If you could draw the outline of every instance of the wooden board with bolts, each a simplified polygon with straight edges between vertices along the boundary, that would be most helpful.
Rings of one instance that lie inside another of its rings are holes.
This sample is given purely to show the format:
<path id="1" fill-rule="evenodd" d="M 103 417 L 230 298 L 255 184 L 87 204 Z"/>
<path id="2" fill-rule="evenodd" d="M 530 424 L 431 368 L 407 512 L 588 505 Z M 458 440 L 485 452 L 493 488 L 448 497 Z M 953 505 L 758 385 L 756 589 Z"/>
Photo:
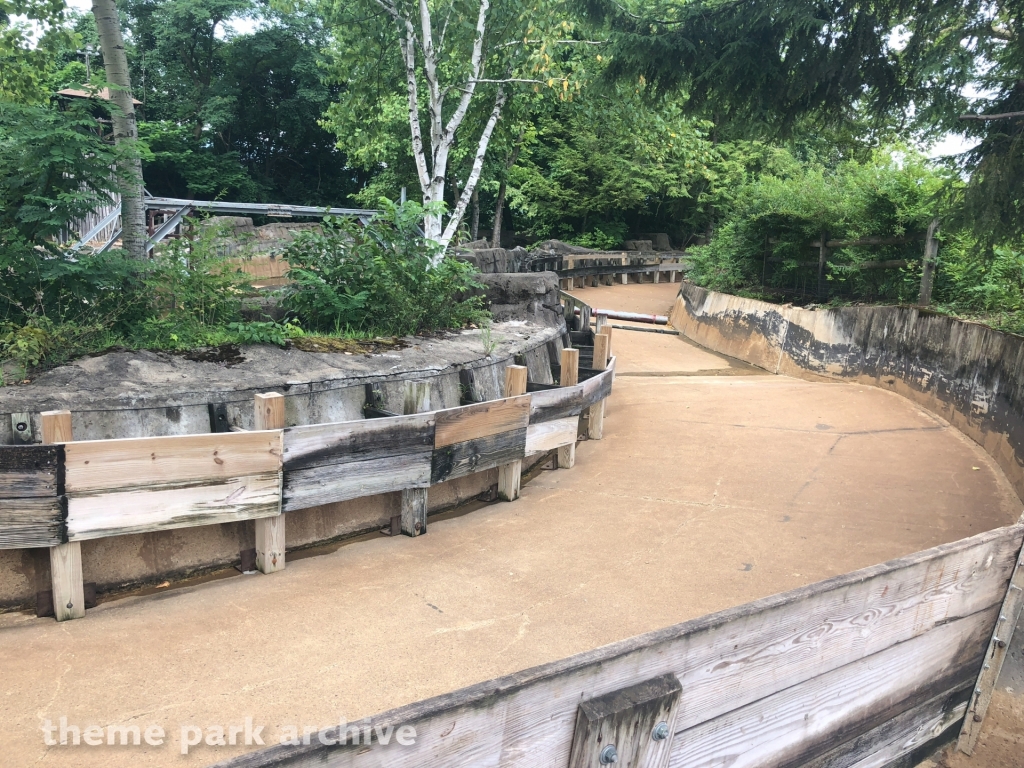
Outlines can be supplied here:
<path id="1" fill-rule="evenodd" d="M 1019 554 L 995 625 L 995 629 L 986 648 L 983 666 L 978 676 L 957 745 L 958 749 L 971 756 L 976 745 L 1003 664 L 1009 652 L 1008 645 L 1024 606 L 1024 549 Z"/>
<path id="2" fill-rule="evenodd" d="M 664 675 L 674 675 L 682 687 L 668 744 L 670 766 L 713 768 L 727 755 L 734 765 L 812 766 L 816 768 L 851 768 L 883 754 L 887 765 L 952 732 L 964 710 L 962 693 L 976 673 L 1024 539 L 1024 525 L 1003 528 L 770 597 L 386 712 L 370 719 L 376 727 L 413 725 L 417 732 L 416 744 L 280 745 L 225 761 L 221 767 L 242 768 L 331 765 L 349 768 L 447 768 L 487 764 L 521 767 L 570 765 L 579 704 Z"/>

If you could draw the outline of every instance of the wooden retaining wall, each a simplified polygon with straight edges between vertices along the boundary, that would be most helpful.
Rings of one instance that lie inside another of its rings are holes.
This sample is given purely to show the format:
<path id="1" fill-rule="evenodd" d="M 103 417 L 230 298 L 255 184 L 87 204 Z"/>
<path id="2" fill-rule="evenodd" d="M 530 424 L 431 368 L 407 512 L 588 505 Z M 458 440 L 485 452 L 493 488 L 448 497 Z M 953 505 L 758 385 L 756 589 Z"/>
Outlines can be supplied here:
<path id="1" fill-rule="evenodd" d="M 253 430 L 106 440 L 72 441 L 70 412 L 45 412 L 41 416 L 44 445 L 0 446 L 0 549 L 50 548 L 52 595 L 71 595 L 70 599 L 52 600 L 57 620 L 84 617 L 80 542 L 112 537 L 251 520 L 256 520 L 255 566 L 267 573 L 284 568 L 284 521 L 287 513 L 387 493 L 401 493 L 402 511 L 391 519 L 391 531 L 415 536 L 426 532 L 427 488 L 498 467 L 498 496 L 510 502 L 518 497 L 523 459 L 576 445 L 581 414 L 595 407 L 589 437 L 601 438 L 592 426 L 603 418 L 603 400 L 611 393 L 615 359 L 605 354 L 598 369 L 563 371 L 557 364 L 532 373 L 526 366 L 509 366 L 505 371 L 504 398 L 429 411 L 430 383 L 407 381 L 403 416 L 379 408 L 378 390 L 368 385 L 367 419 L 285 427 L 284 397 L 275 393 L 255 395 Z M 482 385 L 467 370 L 466 395 L 475 400 Z M 528 380 L 552 380 L 552 370 L 573 384 L 565 387 Z"/>
<path id="2" fill-rule="evenodd" d="M 657 693 L 669 737 L 660 748 L 650 727 L 618 732 L 619 763 L 638 768 L 786 767 L 843 768 L 908 765 L 954 735 L 967 710 L 982 663 L 990 663 L 996 644 L 993 636 L 1021 550 L 1024 526 L 1018 525 L 992 531 L 451 693 L 386 712 L 367 721 L 377 727 L 413 725 L 417 734 L 415 744 L 329 744 L 339 736 L 333 728 L 312 736 L 308 745 L 279 745 L 220 763 L 225 768 L 324 766 L 409 768 L 554 767 L 601 764 L 588 758 L 589 719 L 628 711 L 635 723 L 647 716 L 645 691 Z"/>

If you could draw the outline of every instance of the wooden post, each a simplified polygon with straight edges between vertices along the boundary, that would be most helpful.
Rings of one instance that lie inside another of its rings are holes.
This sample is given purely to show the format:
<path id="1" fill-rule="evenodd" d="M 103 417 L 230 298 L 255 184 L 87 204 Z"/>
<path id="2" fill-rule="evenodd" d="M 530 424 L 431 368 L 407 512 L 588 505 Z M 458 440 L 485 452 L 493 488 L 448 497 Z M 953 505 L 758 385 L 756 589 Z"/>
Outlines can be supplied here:
<path id="1" fill-rule="evenodd" d="M 1018 557 L 989 645 L 986 650 L 982 669 L 979 675 L 958 740 L 958 750 L 970 756 L 976 745 L 996 684 L 1009 649 L 1009 644 L 1024 606 L 1024 549 Z M 929 237 L 933 233 L 930 226 Z"/>
<path id="2" fill-rule="evenodd" d="M 574 348 L 566 348 L 561 351 L 560 360 L 560 378 L 559 385 L 564 387 L 577 385 L 578 381 L 579 350 Z M 557 467 L 562 468 L 570 468 L 574 466 L 576 445 L 575 441 L 569 445 L 560 447 L 557 451 Z"/>
<path id="3" fill-rule="evenodd" d="M 930 223 L 927 230 L 924 249 L 921 281 L 918 306 L 925 307 L 930 304 L 938 249 L 938 243 L 936 236 L 941 219 L 935 218 Z"/>
<path id="4" fill-rule="evenodd" d="M 659 284 L 660 280 L 660 261 L 656 265 L 656 269 L 653 274 L 653 284 Z"/>
<path id="5" fill-rule="evenodd" d="M 611 347 L 612 333 L 613 329 L 609 322 L 607 314 L 599 313 L 596 318 L 595 325 L 595 334 L 603 334 L 608 336 L 608 342 L 607 357 L 610 358 L 612 354 Z"/>
<path id="6" fill-rule="evenodd" d="M 50 547 L 51 584 L 55 619 L 61 621 L 85 617 L 85 603 L 80 542 L 75 541 Z M 41 415 L 43 444 L 65 443 L 73 441 L 71 418 L 71 412 L 67 410 L 42 412 Z"/>
<path id="7" fill-rule="evenodd" d="M 518 459 L 498 467 L 498 497 L 505 501 L 514 501 L 519 497 L 521 481 L 522 460 Z M 526 394 L 528 369 L 524 366 L 513 365 L 505 368 L 505 378 L 504 397 L 512 397 Z"/>
<path id="8" fill-rule="evenodd" d="M 427 533 L 428 488 L 413 488 L 401 490 L 401 507 L 399 521 L 392 520 L 392 531 L 399 528 L 403 534 L 414 537 Z M 408 415 L 430 411 L 430 381 L 406 381 L 403 414 Z"/>
<path id="9" fill-rule="evenodd" d="M 590 439 L 600 440 L 603 436 L 603 425 L 605 402 L 603 400 L 588 409 L 589 416 L 588 423 L 588 435 Z M 608 353 L 610 338 L 605 334 L 595 334 L 594 339 L 594 350 L 592 367 L 596 370 L 605 370 L 609 357 Z"/>
<path id="10" fill-rule="evenodd" d="M 670 279 L 669 282 L 671 283 L 675 283 L 676 279 L 677 271 L 670 271 L 669 274 Z"/>
<path id="11" fill-rule="evenodd" d="M 820 301 L 826 299 L 826 268 L 829 251 L 826 245 L 827 238 L 827 232 L 822 231 L 819 246 L 818 274 L 817 289 L 817 296 Z"/>
<path id="12" fill-rule="evenodd" d="M 285 518 L 283 513 L 273 517 L 259 518 L 255 520 L 256 542 L 256 564 L 258 569 L 265 574 L 283 570 L 286 564 L 285 549 Z M 254 430 L 268 430 L 283 429 L 285 425 L 285 397 L 279 393 L 272 392 L 264 394 L 255 394 L 255 405 Z"/>

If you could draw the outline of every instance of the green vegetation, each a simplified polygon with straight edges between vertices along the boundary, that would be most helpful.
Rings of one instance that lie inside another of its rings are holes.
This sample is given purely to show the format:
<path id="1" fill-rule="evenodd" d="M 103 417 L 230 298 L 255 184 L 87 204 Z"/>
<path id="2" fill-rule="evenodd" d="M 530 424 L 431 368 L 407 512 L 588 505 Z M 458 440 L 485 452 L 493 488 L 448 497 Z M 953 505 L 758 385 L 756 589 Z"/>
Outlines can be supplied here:
<path id="1" fill-rule="evenodd" d="M 1024 4 L 970 0 L 784 0 L 750 5 L 724 0 L 625 0 L 430 2 L 426 26 L 410 0 L 256 2 L 252 0 L 123 0 L 118 7 L 140 125 L 137 147 L 115 146 L 109 125 L 118 114 L 109 100 L 53 96 L 59 89 L 107 86 L 94 16 L 70 13 L 60 0 L 0 0 L 0 357 L 9 359 L 8 376 L 111 345 L 179 350 L 226 343 L 285 343 L 307 334 L 400 334 L 461 326 L 482 319 L 471 274 L 436 244 L 485 237 L 523 244 L 553 237 L 592 247 L 612 247 L 644 233 L 663 232 L 691 257 L 690 278 L 708 287 L 798 303 L 917 302 L 924 232 L 937 220 L 939 245 L 932 306 L 1011 330 L 1024 331 L 1024 133 Z M 293 286 L 280 297 L 293 322 L 280 324 L 253 311 L 252 290 L 208 228 L 193 228 L 190 240 L 169 243 L 150 261 L 131 263 L 120 254 L 73 255 L 59 245 L 63 227 L 128 187 L 115 171 L 140 156 L 148 192 L 163 196 L 385 208 L 370 228 L 330 219 L 289 246 Z M 918 149 L 950 132 L 977 143 L 955 157 L 928 160 Z M 823 290 L 819 292 L 816 241 L 832 241 Z M 424 205 L 391 206 L 403 187 Z"/>
<path id="2" fill-rule="evenodd" d="M 468 263 L 440 255 L 438 244 L 425 238 L 419 231 L 424 209 L 412 202 L 399 207 L 382 199 L 382 213 L 364 227 L 351 220 L 325 217 L 323 233 L 303 232 L 283 255 L 292 267 L 289 276 L 295 283 L 284 299 L 284 306 L 296 312 L 307 328 L 319 331 L 371 331 L 397 335 L 462 326 L 485 320 L 481 296 L 472 293 L 479 286 L 473 280 L 474 271 Z"/>

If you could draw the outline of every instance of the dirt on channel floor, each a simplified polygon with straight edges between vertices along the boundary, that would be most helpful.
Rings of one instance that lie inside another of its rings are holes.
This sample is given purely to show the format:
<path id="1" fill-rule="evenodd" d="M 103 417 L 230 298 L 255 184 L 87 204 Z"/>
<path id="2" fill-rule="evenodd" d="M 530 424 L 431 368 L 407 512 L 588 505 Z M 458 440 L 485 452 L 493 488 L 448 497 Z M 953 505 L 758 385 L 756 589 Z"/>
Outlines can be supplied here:
<path id="1" fill-rule="evenodd" d="M 427 536 L 368 539 L 289 562 L 287 570 L 268 576 L 240 576 L 102 603 L 83 620 L 59 623 L 25 614 L 0 615 L 0 763 L 7 765 L 102 766 L 207 765 L 246 748 L 202 746 L 180 756 L 178 734 L 186 724 L 232 724 L 250 716 L 273 744 L 287 724 L 325 725 L 358 718 L 1016 521 L 1021 504 L 988 454 L 949 425 L 896 395 L 860 385 L 814 383 L 769 375 L 691 345 L 676 335 L 615 329 L 612 340 L 619 372 L 606 411 L 604 439 L 579 444 L 575 469 L 542 471 L 524 486 L 521 500 L 433 520 Z M 40 726 L 61 717 L 79 725 L 158 724 L 171 736 L 163 747 L 71 749 L 45 745 Z M 666 314 L 678 286 L 659 284 L 585 289 L 578 294 L 592 305 Z M 995 713 L 985 732 L 994 733 L 1002 717 Z M 947 767 L 1000 765 L 976 761 Z"/>

